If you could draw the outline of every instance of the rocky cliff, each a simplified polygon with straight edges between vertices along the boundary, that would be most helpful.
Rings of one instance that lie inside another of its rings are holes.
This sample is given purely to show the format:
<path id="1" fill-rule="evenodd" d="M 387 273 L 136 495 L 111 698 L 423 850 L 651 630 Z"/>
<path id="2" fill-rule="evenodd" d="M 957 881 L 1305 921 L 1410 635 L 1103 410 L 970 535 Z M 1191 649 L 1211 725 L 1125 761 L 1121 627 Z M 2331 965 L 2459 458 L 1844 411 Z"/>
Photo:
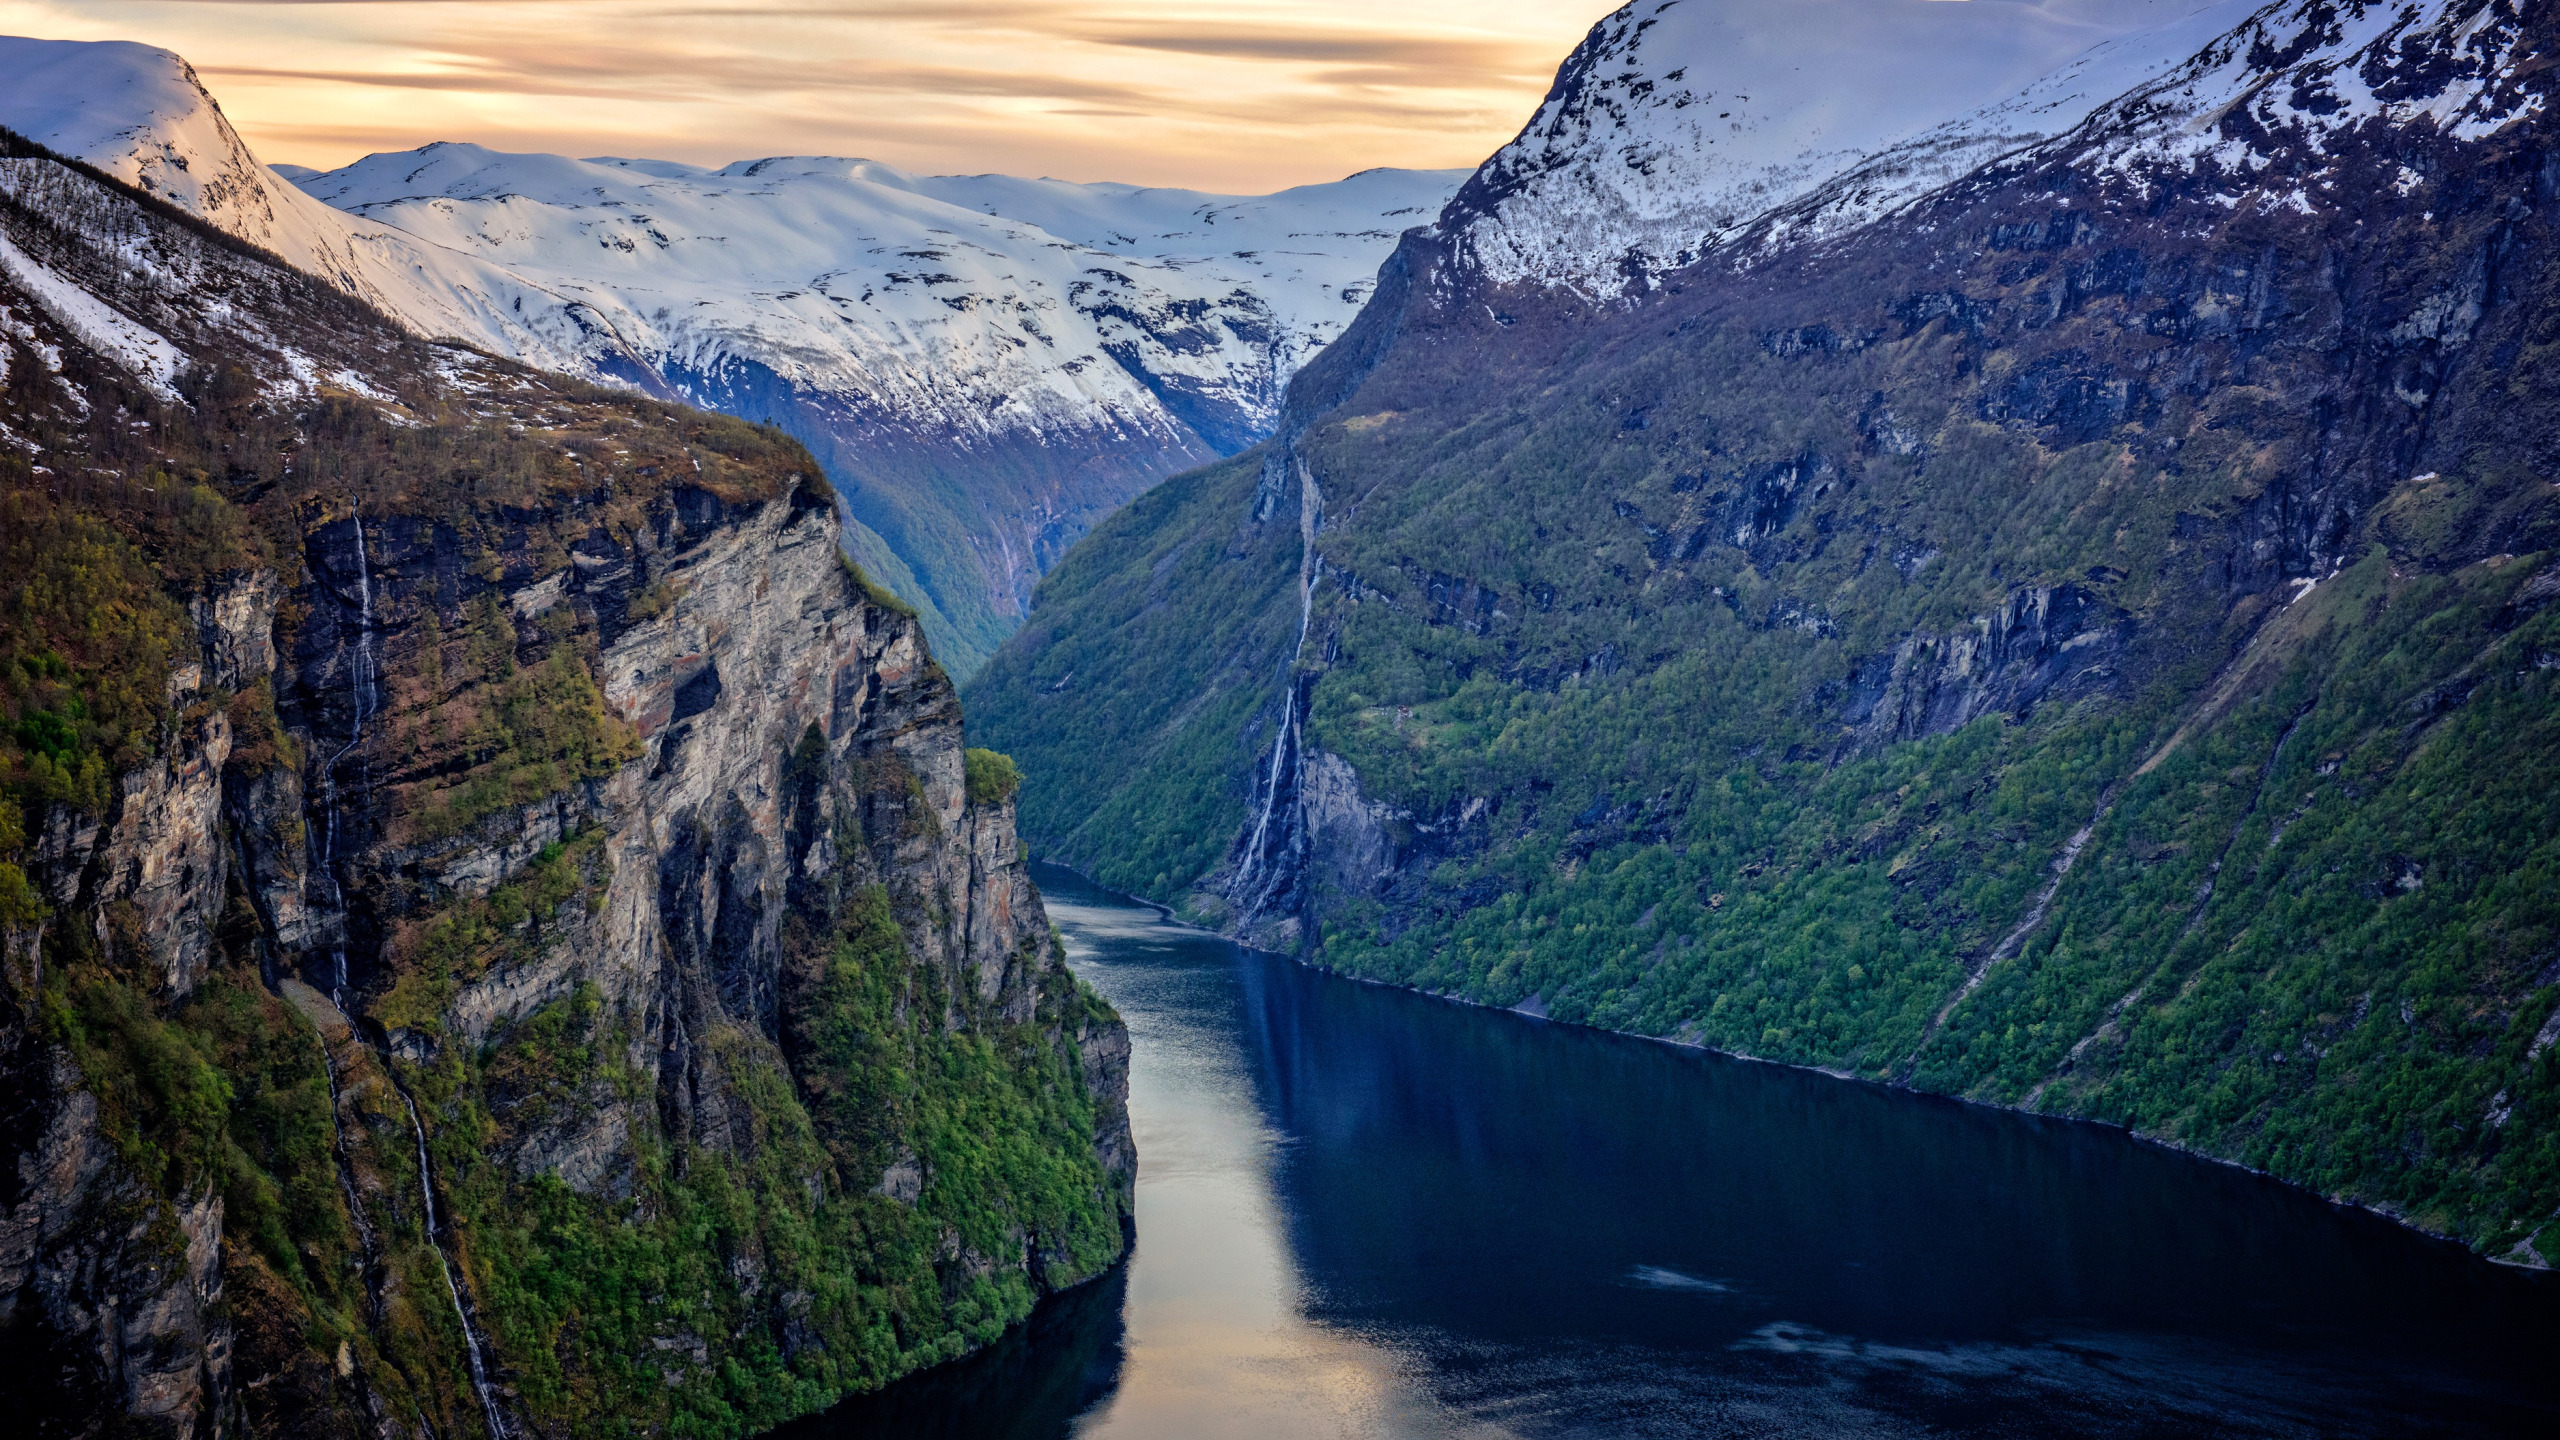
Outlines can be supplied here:
<path id="1" fill-rule="evenodd" d="M 37 1433 L 441 1435 L 753 1430 L 978 1345 L 1124 1250 L 1134 1158 L 1125 1112 L 1126 1034 L 1067 972 L 1016 844 L 1011 788 L 972 781 L 955 694 L 910 613 L 842 558 L 834 498 L 805 452 L 778 434 L 416 343 L 380 317 L 209 227 L 10 137 L 0 176 L 0 535 L 12 581 L 0 632 L 0 938 L 0 1317 L 8 1394 Z"/>
<path id="2" fill-rule="evenodd" d="M 1320 964 L 1478 1001 L 2003 1104 L 2111 1121 L 2383 1209 L 2523 1264 L 2551 1259 L 2560 1174 L 2551 1018 L 2560 1007 L 2553 686 L 2560 512 L 2544 357 L 2558 316 L 2549 6 L 2290 0 L 2225 14 L 2221 34 L 2112 60 L 2140 82 L 2045 111 L 1985 150 L 1936 181 L 1894 147 L 1784 176 L 1761 212 L 1672 82 L 1706 88 L 1705 10 L 1631 5 L 1598 26 L 1535 124 L 1390 261 L 1362 318 L 1300 376 L 1271 447 L 1170 483 L 1100 529 L 1046 580 L 1027 627 L 970 690 L 973 725 L 1028 763 L 1027 831 L 1046 853 Z M 1753 164 L 1803 152 L 1762 134 Z"/>

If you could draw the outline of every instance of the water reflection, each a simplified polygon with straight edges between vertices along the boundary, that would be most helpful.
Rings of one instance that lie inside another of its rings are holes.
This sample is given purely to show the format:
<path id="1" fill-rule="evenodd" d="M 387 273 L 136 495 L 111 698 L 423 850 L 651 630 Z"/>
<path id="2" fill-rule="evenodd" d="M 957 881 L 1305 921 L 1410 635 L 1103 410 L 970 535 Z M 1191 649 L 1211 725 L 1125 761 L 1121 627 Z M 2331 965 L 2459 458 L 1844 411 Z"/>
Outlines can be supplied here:
<path id="1" fill-rule="evenodd" d="M 1409 1387 L 1400 1360 L 1388 1351 L 1307 1320 L 1305 1286 L 1283 1241 L 1289 1230 L 1273 1185 L 1289 1132 L 1265 1122 L 1248 1049 L 1239 1043 L 1251 990 L 1240 991 L 1233 949 L 1087 891 L 1058 887 L 1050 909 L 1068 938 L 1070 964 L 1120 1008 L 1132 1030 L 1131 1110 L 1141 1161 L 1138 1201 L 1139 1247 L 1128 1270 L 1127 1355 L 1117 1391 L 1082 1420 L 1075 1433 L 1089 1437 L 1393 1436 L 1446 1433 L 1447 1428 Z"/>
<path id="2" fill-rule="evenodd" d="M 2008 1115 L 1539 1023 L 1333 979 L 1178 928 L 1045 868 L 1040 878 L 1079 972 L 1112 999 L 1133 1027 L 1139 1247 L 1121 1275 L 1056 1303 L 1004 1346 L 829 1415 L 801 1433 L 817 1436 L 1228 1437 L 1475 1435 L 2347 1435 L 2560 1433 L 2560 1289 L 2273 1184 L 2085 1127 Z"/>

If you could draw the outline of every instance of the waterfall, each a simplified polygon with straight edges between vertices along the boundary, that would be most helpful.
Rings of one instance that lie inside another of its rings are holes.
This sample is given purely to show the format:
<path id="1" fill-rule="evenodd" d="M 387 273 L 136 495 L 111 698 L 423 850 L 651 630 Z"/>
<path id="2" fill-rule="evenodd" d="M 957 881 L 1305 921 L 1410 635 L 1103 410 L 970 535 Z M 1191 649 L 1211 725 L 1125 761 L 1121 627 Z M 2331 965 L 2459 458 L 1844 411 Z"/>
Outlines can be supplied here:
<path id="1" fill-rule="evenodd" d="M 344 893 L 335 869 L 339 802 L 336 774 L 343 760 L 361 744 L 374 699 L 376 663 L 372 637 L 373 621 L 368 552 L 359 507 L 353 510 L 358 576 L 359 611 L 353 655 L 347 667 L 352 716 L 348 741 L 333 754 L 322 770 L 324 801 L 320 870 L 328 879 L 343 931 Z M 348 975 L 347 956 L 343 941 L 332 950 L 331 1000 L 343 1009 Z"/>
<path id="2" fill-rule="evenodd" d="M 1300 481 L 1302 554 L 1300 572 L 1301 620 L 1290 664 L 1285 668 L 1286 684 L 1282 722 L 1276 736 L 1265 786 L 1265 797 L 1238 877 L 1239 883 L 1253 879 L 1262 867 L 1268 833 L 1281 794 L 1284 765 L 1294 770 L 1301 758 L 1301 719 L 1297 711 L 1297 666 L 1302 657 L 1311 621 L 1313 588 L 1322 568 L 1314 543 L 1322 521 L 1322 496 L 1311 471 L 1301 459 L 1294 464 Z M 1271 886 L 1267 885 L 1247 898 L 1247 914 L 1259 912 Z"/>
<path id="3" fill-rule="evenodd" d="M 394 1078 L 392 1083 L 408 1112 L 415 1134 L 428 1239 L 436 1256 L 465 1339 L 469 1370 L 493 1440 L 504 1440 L 508 1434 L 487 1377 L 482 1348 L 450 1262 L 438 1237 L 439 1225 L 433 1193 L 434 1184 L 422 1121 L 409 1091 Z"/>
<path id="4" fill-rule="evenodd" d="M 322 799 L 318 869 L 327 880 L 341 923 L 341 942 L 332 949 L 331 1001 L 344 1011 L 349 961 L 343 936 L 346 897 L 338 872 L 339 770 L 364 742 L 367 724 L 375 710 L 378 677 L 369 553 L 359 507 L 353 514 L 357 575 L 357 611 L 351 648 L 341 639 L 339 653 L 345 658 L 351 717 L 347 739 L 321 766 Z M 437 1260 L 464 1338 L 468 1368 L 492 1440 L 507 1440 L 509 1433 L 489 1380 L 485 1348 L 440 1235 L 431 1164 L 422 1118 L 412 1096 L 391 1072 L 387 1055 L 382 1064 L 413 1125 L 427 1238 Z M 336 1153 L 350 1214 L 371 1268 L 378 1245 L 354 1185 L 352 1163 L 338 1115 L 340 1096 L 335 1059 L 323 1030 L 320 1037 L 329 1087 Z"/>

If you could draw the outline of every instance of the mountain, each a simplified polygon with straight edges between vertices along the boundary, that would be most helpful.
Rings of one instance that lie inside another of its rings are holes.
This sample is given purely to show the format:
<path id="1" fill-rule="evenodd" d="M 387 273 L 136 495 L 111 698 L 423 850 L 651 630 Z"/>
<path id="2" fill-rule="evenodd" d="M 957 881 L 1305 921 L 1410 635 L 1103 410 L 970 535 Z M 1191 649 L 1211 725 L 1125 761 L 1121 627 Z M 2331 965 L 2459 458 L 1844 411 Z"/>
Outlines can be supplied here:
<path id="1" fill-rule="evenodd" d="M 0 65 L 13 79 L 0 96 L 0 124 L 54 153 L 81 161 L 330 283 L 424 337 L 451 338 L 550 370 L 575 371 L 588 329 L 555 298 L 476 258 L 431 246 L 392 227 L 362 222 L 310 199 L 257 161 L 188 64 L 168 51 L 133 43 L 49 41 L 0 36 Z"/>
<path id="2" fill-rule="evenodd" d="M 1398 233 L 1435 213 L 1464 174 L 1385 170 L 1259 197 L 999 177 L 918 177 L 866 160 L 782 157 L 711 169 L 661 161 L 502 154 L 463 144 L 369 157 L 335 172 L 273 171 L 258 163 L 184 60 L 151 46 L 0 38 L 0 62 L 16 79 L 0 100 L 0 124 L 187 210 L 381 310 L 421 337 L 457 339 L 540 368 L 780 425 L 812 448 L 847 501 L 851 551 L 919 611 L 939 657 L 964 676 L 1017 624 L 1033 580 L 1091 523 L 1167 473 L 1238 450 L 1268 433 L 1290 374 L 1350 322 Z"/>
<path id="3" fill-rule="evenodd" d="M 2560 810 L 2560 483 L 2549 344 L 2560 328 L 2560 155 L 2552 130 L 2553 9 L 2501 0 L 2299 0 L 2171 14 L 2001 94 L 1945 85 L 1844 131 L 1804 97 L 1839 79 L 1839 109 L 1942 53 L 1897 31 L 1766 25 L 1734 41 L 1725 8 L 1646 1 L 1600 21 L 1531 125 L 1396 251 L 1357 322 L 1295 379 L 1271 443 L 1159 486 L 1093 532 L 1040 585 L 1029 621 L 967 691 L 974 732 L 1026 763 L 1023 833 L 1043 853 L 1234 932 L 1360 977 L 1974 1100 L 2109 1122 L 2375 1207 L 2519 1264 L 2560 1259 Z M 1737 162 L 1696 115 L 1771 46 L 1807 76 Z"/>
<path id="4" fill-rule="evenodd" d="M 1593 298 L 1623 295 L 1731 240 L 1751 221 L 1782 208 L 1814 206 L 1824 228 L 1859 224 L 2013 149 L 2069 131 L 2100 105 L 2181 60 L 2264 0 L 1996 0 L 1949 4 L 1918 0 L 1743 0 L 1732 4 L 1630 5 L 1598 24 L 1564 64 L 1555 86 L 1518 138 L 1491 157 L 1468 182 L 1440 228 L 1488 283 L 1569 287 Z"/>
<path id="5" fill-rule="evenodd" d="M 23 1436 L 745 1434 L 966 1351 L 1125 1253 L 1134 1158 L 1125 1105 L 1127 1031 L 1066 969 L 1015 837 L 1013 767 L 964 747 L 954 691 L 912 615 L 843 556 L 836 500 L 807 451 L 778 432 L 419 338 L 344 290 L 278 258 L 303 239 L 369 233 L 184 155 L 95 134 L 115 170 L 0 139 L 0 834 L 0 1389 Z"/>
<path id="6" fill-rule="evenodd" d="M 573 160 L 442 144 L 299 178 L 301 188 L 333 205 L 523 276 L 591 327 L 577 361 L 588 376 L 781 426 L 811 446 L 847 498 L 858 556 L 922 609 L 938 654 L 964 676 L 1015 626 L 1037 575 L 1093 522 L 1165 474 L 1241 449 L 1270 432 L 1287 378 L 1350 322 L 1399 231 L 1429 218 L 1463 176 L 1453 172 L 1378 171 L 1262 197 L 990 177 L 917 177 L 871 161 L 786 156 L 709 169 L 649 160 Z"/>

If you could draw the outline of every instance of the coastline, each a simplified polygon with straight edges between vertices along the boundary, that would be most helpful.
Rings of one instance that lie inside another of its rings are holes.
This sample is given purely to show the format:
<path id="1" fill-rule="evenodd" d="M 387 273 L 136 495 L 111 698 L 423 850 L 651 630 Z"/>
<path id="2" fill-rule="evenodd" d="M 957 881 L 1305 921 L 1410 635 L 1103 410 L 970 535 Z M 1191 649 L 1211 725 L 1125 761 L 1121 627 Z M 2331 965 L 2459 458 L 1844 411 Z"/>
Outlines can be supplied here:
<path id="1" fill-rule="evenodd" d="M 1774 1059 L 1670 1036 L 1650 1035 L 1563 1020 L 1523 1008 L 1498 1006 L 1464 996 L 1354 974 L 1296 955 L 1252 945 L 1234 935 L 1181 920 L 1171 905 L 1112 889 L 1069 864 L 1034 858 L 1031 863 L 1064 870 L 1099 892 L 1155 911 L 1161 922 L 1280 959 L 1327 976 L 1481 1010 L 1517 1015 L 1525 1019 L 1821 1076 L 1913 1098 L 1946 1102 L 2053 1123 L 2093 1127 L 2118 1133 L 2135 1142 L 2209 1164 L 2237 1170 L 2316 1199 L 2337 1208 L 2377 1216 L 2410 1233 L 2458 1250 L 2472 1259 L 2510 1271 L 2545 1276 L 2560 1275 L 2560 1265 L 2484 1253 L 2451 1236 L 2432 1230 L 2385 1206 L 2329 1194 L 2261 1168 L 2111 1121 L 2024 1108 L 2016 1105 L 1877 1080 L 1842 1069 Z M 2532 1244 L 2550 1225 L 2532 1231 L 2519 1246 L 2540 1261 L 2542 1255 Z"/>

